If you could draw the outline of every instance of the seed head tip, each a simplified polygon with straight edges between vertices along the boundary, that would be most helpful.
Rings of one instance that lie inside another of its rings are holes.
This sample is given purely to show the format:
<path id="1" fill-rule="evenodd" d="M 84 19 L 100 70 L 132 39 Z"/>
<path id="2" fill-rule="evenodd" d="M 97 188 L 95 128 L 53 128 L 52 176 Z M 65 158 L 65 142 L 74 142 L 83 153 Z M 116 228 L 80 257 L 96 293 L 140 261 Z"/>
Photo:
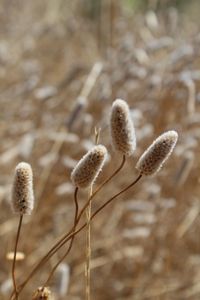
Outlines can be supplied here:
<path id="1" fill-rule="evenodd" d="M 110 129 L 113 148 L 117 151 L 120 152 L 125 155 L 128 156 L 132 155 L 135 150 L 136 146 L 136 140 L 135 131 L 132 119 L 131 119 L 129 107 L 127 103 L 123 100 L 119 99 L 116 99 L 113 103 L 111 111 L 110 124 Z"/>

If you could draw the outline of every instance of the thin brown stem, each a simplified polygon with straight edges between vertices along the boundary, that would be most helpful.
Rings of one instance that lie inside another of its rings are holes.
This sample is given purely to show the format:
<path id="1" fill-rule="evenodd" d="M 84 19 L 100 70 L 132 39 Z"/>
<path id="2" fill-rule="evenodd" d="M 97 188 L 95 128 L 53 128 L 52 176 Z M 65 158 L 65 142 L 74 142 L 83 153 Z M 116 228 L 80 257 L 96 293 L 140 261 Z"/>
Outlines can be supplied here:
<path id="1" fill-rule="evenodd" d="M 100 192 L 104 186 L 108 183 L 120 172 L 123 167 L 125 163 L 126 159 L 125 155 L 123 155 L 122 161 L 119 167 L 115 170 L 113 174 L 112 174 L 97 188 L 93 193 L 84 206 L 81 210 L 77 219 L 77 222 L 79 222 L 82 215 L 87 207 L 88 207 L 90 200 L 92 200 L 98 192 Z"/>
<path id="2" fill-rule="evenodd" d="M 92 205 L 91 199 L 92 193 L 92 187 L 90 188 L 89 199 L 90 199 L 89 204 L 86 210 L 86 221 L 87 225 L 86 240 L 86 257 L 85 272 L 86 284 L 86 288 L 85 292 L 86 300 L 90 300 L 90 270 L 91 252 L 91 226 L 90 222 Z"/>
<path id="3" fill-rule="evenodd" d="M 48 286 L 49 283 L 57 268 L 60 264 L 66 257 L 69 253 L 73 245 L 74 240 L 75 236 L 73 236 L 70 242 L 69 246 L 67 250 L 64 254 L 56 264 L 53 268 L 51 272 L 43 286 L 43 287 Z M 76 228 L 78 213 L 79 208 L 77 194 L 78 196 L 78 188 L 75 188 L 74 197 L 75 208 L 74 225 L 73 232 L 75 232 Z"/>
<path id="4" fill-rule="evenodd" d="M 142 175 L 140 174 L 134 181 L 122 190 L 116 194 L 108 200 L 93 213 L 90 219 L 90 223 L 96 215 L 108 205 L 115 199 L 132 187 L 141 179 Z M 61 247 L 67 242 L 75 235 L 77 234 L 84 229 L 87 225 L 87 223 L 84 223 L 82 226 L 73 233 L 68 236 L 66 236 L 66 239 L 61 242 L 60 247 Z"/>
<path id="5" fill-rule="evenodd" d="M 116 194 L 108 200 L 93 213 L 90 219 L 90 223 L 92 221 L 95 216 L 109 204 L 115 199 L 132 187 L 141 179 L 142 175 L 140 174 L 134 181 L 122 190 Z M 87 226 L 87 223 L 84 223 L 81 227 L 74 232 L 69 235 L 66 235 L 62 242 L 59 246 L 59 249 L 75 235 L 77 234 L 83 229 Z"/>
<path id="6" fill-rule="evenodd" d="M 142 177 L 141 173 L 134 181 L 122 190 L 113 196 L 108 200 L 93 213 L 90 219 L 90 223 L 92 221 L 95 216 L 109 204 L 115 199 L 132 187 L 142 178 Z M 61 247 L 73 237 L 73 235 L 75 235 L 77 234 L 83 229 L 87 226 L 87 223 L 84 223 L 83 225 L 72 234 L 71 234 L 68 236 L 66 236 L 66 239 L 61 242 L 60 246 Z"/>
<path id="7" fill-rule="evenodd" d="M 123 167 L 125 163 L 126 159 L 125 155 L 123 155 L 121 164 L 120 165 L 114 172 L 97 188 L 88 200 L 81 210 L 77 218 L 77 221 L 76 226 L 77 226 L 81 218 L 81 217 L 85 211 L 88 206 L 90 202 L 101 189 L 108 183 L 120 172 Z M 48 260 L 48 256 L 51 255 L 50 257 L 59 249 L 59 245 L 68 235 L 72 234 L 73 230 L 73 227 L 69 232 L 62 237 L 46 255 L 44 258 Z"/>
<path id="8" fill-rule="evenodd" d="M 16 260 L 17 250 L 19 239 L 21 227 L 23 218 L 23 214 L 21 214 L 20 217 L 18 227 L 16 238 L 14 251 L 14 255 L 12 267 L 12 277 L 13 283 L 15 294 L 16 299 L 18 299 L 18 294 L 16 281 L 15 276 L 15 272 Z"/>
<path id="9" fill-rule="evenodd" d="M 57 243 L 53 246 L 37 264 L 25 280 L 20 286 L 18 293 L 21 292 L 29 281 L 34 275 L 49 259 L 51 257 L 57 252 L 60 247 L 60 245 L 63 245 L 63 241 L 64 241 L 64 245 L 67 237 L 71 238 L 73 235 L 74 234 L 73 231 L 74 225 L 73 228 L 70 229 L 68 233 L 61 237 Z M 77 220 L 76 227 L 79 222 L 81 217 L 89 204 L 89 201 L 94 198 L 97 193 L 109 182 L 120 172 L 123 167 L 125 163 L 126 159 L 125 155 L 123 155 L 122 161 L 119 167 L 95 190 L 90 199 L 89 199 L 81 210 L 77 218 Z M 11 298 L 13 294 L 14 293 L 12 293 Z"/>
<path id="10" fill-rule="evenodd" d="M 142 175 L 140 174 L 136 179 L 135 181 L 134 181 L 129 185 L 118 193 L 105 202 L 100 208 L 95 211 L 91 217 L 91 220 L 103 209 L 111 202 L 116 198 L 121 195 L 121 194 L 125 192 L 132 187 L 141 179 Z"/>
<path id="11" fill-rule="evenodd" d="M 124 165 L 126 160 L 126 156 L 124 155 L 123 155 L 121 164 L 120 165 L 114 172 L 111 176 L 106 179 L 94 192 L 91 197 L 91 198 L 95 198 L 93 197 L 112 179 L 120 172 Z"/>

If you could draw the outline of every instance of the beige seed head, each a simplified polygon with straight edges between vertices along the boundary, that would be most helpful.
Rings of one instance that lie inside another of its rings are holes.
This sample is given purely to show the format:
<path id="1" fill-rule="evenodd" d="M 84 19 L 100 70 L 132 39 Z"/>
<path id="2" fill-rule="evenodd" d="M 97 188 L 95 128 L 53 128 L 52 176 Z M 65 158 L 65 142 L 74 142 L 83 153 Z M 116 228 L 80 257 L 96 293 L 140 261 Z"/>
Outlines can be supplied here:
<path id="1" fill-rule="evenodd" d="M 14 183 L 13 182 L 12 197 L 12 206 L 13 210 L 15 213 L 24 214 L 30 214 L 33 209 L 34 202 L 33 187 L 33 178 L 32 169 L 31 167 L 28 163 L 22 162 L 17 165 L 17 166 L 15 170 Z"/>
<path id="2" fill-rule="evenodd" d="M 144 175 L 151 175 L 155 173 L 160 170 L 163 164 L 168 158 L 172 152 L 176 144 L 178 137 L 178 136 L 177 132 L 172 130 L 173 131 L 168 131 L 159 136 L 150 146 L 143 154 L 140 158 L 136 166 L 137 169 Z"/>
<path id="3" fill-rule="evenodd" d="M 33 295 L 32 300 L 53 300 L 53 297 L 49 288 L 47 287 L 39 287 Z"/>
<path id="4" fill-rule="evenodd" d="M 98 145 L 96 146 L 95 146 L 87 153 L 83 157 L 77 164 L 71 174 L 71 179 L 74 185 L 79 188 L 84 188 L 88 187 L 93 184 L 102 168 L 105 162 L 107 155 L 107 149 L 102 145 Z"/>
<path id="5" fill-rule="evenodd" d="M 111 113 L 110 123 L 110 127 L 112 142 L 113 148 L 117 151 L 118 151 L 127 156 L 128 156 L 132 155 L 136 147 L 136 139 L 134 127 L 130 114 L 129 106 L 128 105 L 124 100 L 118 99 L 113 102 Z"/>

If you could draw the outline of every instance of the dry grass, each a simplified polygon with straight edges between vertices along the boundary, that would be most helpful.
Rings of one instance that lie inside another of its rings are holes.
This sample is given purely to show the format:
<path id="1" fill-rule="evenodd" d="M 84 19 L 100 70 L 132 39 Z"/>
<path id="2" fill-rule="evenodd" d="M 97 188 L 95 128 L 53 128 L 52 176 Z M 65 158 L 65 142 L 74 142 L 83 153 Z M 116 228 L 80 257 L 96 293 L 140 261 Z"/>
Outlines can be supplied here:
<path id="1" fill-rule="evenodd" d="M 153 178 L 143 179 L 139 185 L 122 196 L 97 217 L 92 226 L 91 299 L 99 300 L 152 299 L 159 300 L 187 299 L 198 300 L 200 295 L 199 273 L 200 261 L 199 219 L 200 205 L 199 167 L 200 163 L 199 146 L 200 48 L 199 26 L 173 10 L 166 11 L 162 17 L 153 15 L 129 17 L 116 6 L 114 18 L 115 27 L 112 33 L 113 49 L 108 49 L 109 36 L 105 28 L 107 23 L 87 20 L 77 11 L 76 2 L 69 8 L 63 1 L 59 1 L 61 8 L 52 9 L 53 1 L 17 1 L 1 1 L 0 62 L 0 167 L 1 171 L 0 182 L 0 235 L 2 247 L 0 253 L 0 299 L 8 299 L 11 286 L 11 261 L 6 259 L 7 253 L 13 250 L 13 245 L 18 219 L 10 213 L 9 194 L 14 167 L 21 159 L 31 163 L 35 177 L 36 209 L 31 217 L 25 217 L 18 251 L 25 253 L 25 260 L 17 262 L 17 279 L 21 282 L 37 261 L 52 245 L 56 238 L 72 226 L 74 213 L 73 198 L 73 187 L 70 181 L 70 173 L 75 164 L 92 144 L 95 125 L 101 129 L 100 144 L 110 145 L 108 126 L 108 114 L 112 101 L 116 98 L 126 99 L 132 111 L 137 134 L 137 149 L 134 158 L 127 159 L 126 166 L 118 177 L 101 192 L 91 206 L 94 210 L 111 195 L 116 193 L 134 179 L 137 173 L 135 166 L 137 159 L 152 140 L 165 130 L 174 129 L 178 131 L 180 138 L 174 154 L 163 170 Z M 85 235 L 81 234 L 75 239 L 73 250 L 50 284 L 58 299 L 68 299 L 73 300 L 84 299 L 84 285 Z M 22 299 L 30 298 L 33 293 L 46 279 L 51 268 L 63 254 L 62 249 L 33 279 L 24 291 Z M 93 66 L 100 61 L 103 66 L 86 98 L 81 102 L 83 87 Z M 113 153 L 109 145 L 109 150 L 112 158 L 105 168 L 97 183 L 101 182 L 115 169 L 120 157 Z M 80 206 L 84 205 L 88 193 L 80 192 Z M 78 111 L 69 127 L 69 121 L 78 106 Z M 103 19 L 107 21 L 107 15 L 103 15 Z"/>

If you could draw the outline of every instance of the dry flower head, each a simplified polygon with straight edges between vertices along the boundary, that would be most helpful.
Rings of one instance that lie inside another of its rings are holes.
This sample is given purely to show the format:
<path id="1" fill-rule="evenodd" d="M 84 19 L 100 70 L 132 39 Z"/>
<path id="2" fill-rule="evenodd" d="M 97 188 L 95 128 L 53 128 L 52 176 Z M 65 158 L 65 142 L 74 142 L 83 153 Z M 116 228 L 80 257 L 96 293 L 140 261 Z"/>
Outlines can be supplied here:
<path id="1" fill-rule="evenodd" d="M 172 130 L 164 133 L 159 136 L 147 149 L 140 158 L 136 166 L 136 167 L 140 172 L 143 175 L 151 175 L 159 171 L 164 163 L 169 157 L 173 150 L 176 144 L 178 137 L 178 135 L 176 131 Z"/>
<path id="2" fill-rule="evenodd" d="M 34 294 L 32 298 L 32 300 L 53 300 L 53 299 L 50 289 L 47 287 L 39 287 Z"/>
<path id="3" fill-rule="evenodd" d="M 71 179 L 74 185 L 79 188 L 84 188 L 88 187 L 93 184 L 100 172 L 105 162 L 107 155 L 107 149 L 102 145 L 98 145 L 96 146 L 95 146 L 83 156 L 83 157 L 77 164 L 71 174 Z"/>
<path id="4" fill-rule="evenodd" d="M 12 206 L 13 210 L 15 213 L 24 214 L 30 214 L 33 209 L 34 202 L 33 187 L 33 178 L 32 169 L 29 163 L 21 162 L 16 166 L 14 180 L 12 192 Z"/>
<path id="5" fill-rule="evenodd" d="M 129 107 L 127 103 L 124 100 L 118 99 L 113 102 L 111 113 L 110 124 L 110 128 L 113 148 L 117 151 L 118 151 L 127 156 L 128 156 L 132 155 L 135 150 L 136 146 L 136 139 L 134 127 L 132 119 L 131 119 Z"/>

